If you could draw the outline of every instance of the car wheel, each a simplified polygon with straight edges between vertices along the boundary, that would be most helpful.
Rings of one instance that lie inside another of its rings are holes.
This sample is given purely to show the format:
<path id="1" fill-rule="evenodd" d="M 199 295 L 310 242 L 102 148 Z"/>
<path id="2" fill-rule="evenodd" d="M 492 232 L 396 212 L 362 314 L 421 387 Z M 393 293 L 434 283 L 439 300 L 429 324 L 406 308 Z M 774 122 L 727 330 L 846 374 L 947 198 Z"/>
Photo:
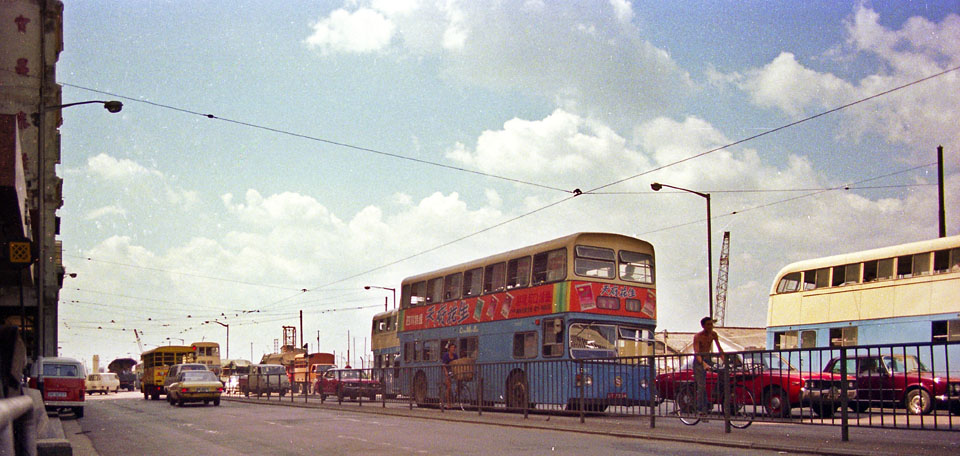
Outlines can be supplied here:
<path id="1" fill-rule="evenodd" d="M 905 407 L 910 414 L 918 415 L 931 413 L 933 409 L 933 403 L 930 394 L 925 390 L 919 388 L 915 388 L 907 393 L 904 399 Z"/>
<path id="2" fill-rule="evenodd" d="M 208 400 L 204 400 L 203 403 L 206 407 L 207 404 L 208 406 L 210 401 Z"/>
<path id="3" fill-rule="evenodd" d="M 952 401 L 949 407 L 949 410 L 952 415 L 960 415 L 960 401 Z"/>
<path id="4" fill-rule="evenodd" d="M 82 407 L 75 407 L 72 409 L 76 418 L 83 418 L 84 414 L 84 408 Z"/>
<path id="5" fill-rule="evenodd" d="M 321 393 L 320 396 L 321 403 L 323 403 L 327 397 L 327 395 Z"/>
<path id="6" fill-rule="evenodd" d="M 849 405 L 851 409 L 858 413 L 864 413 L 868 411 L 871 407 L 870 402 L 864 401 L 850 401 Z"/>
<path id="7" fill-rule="evenodd" d="M 215 407 L 220 405 L 220 399 L 218 398 L 219 399 L 214 399 L 213 403 Z"/>
<path id="8" fill-rule="evenodd" d="M 769 416 L 773 417 L 786 418 L 790 417 L 791 406 L 788 395 L 779 387 L 773 387 L 764 392 L 764 406 Z"/>
<path id="9" fill-rule="evenodd" d="M 184 405 L 184 401 L 183 399 L 179 399 L 177 400 L 177 404 L 179 407 L 183 407 Z"/>

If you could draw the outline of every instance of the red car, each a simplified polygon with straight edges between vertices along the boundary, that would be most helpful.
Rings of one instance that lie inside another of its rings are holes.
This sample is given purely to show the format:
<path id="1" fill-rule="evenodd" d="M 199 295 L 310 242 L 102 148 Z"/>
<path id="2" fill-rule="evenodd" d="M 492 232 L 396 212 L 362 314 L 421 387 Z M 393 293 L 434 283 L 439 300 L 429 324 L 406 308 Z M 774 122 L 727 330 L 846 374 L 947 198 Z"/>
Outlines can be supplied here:
<path id="1" fill-rule="evenodd" d="M 937 405 L 948 409 L 955 415 L 960 414 L 960 377 L 944 377 L 933 375 L 915 355 L 887 354 L 852 355 L 846 359 L 848 373 L 856 376 L 858 393 L 856 402 L 852 403 L 853 408 L 859 412 L 864 412 L 873 407 L 894 406 L 906 408 L 909 413 L 917 415 L 931 413 Z M 826 372 L 839 373 L 841 365 L 838 357 L 829 361 L 825 367 Z"/>
<path id="2" fill-rule="evenodd" d="M 340 401 L 349 398 L 355 400 L 360 397 L 365 397 L 372 401 L 376 400 L 376 395 L 382 393 L 381 383 L 377 380 L 370 378 L 369 372 L 361 369 L 329 369 L 320 377 L 314 385 L 314 391 L 321 395 L 321 401 L 325 400 L 327 396 L 337 396 Z"/>
<path id="3" fill-rule="evenodd" d="M 742 373 L 736 376 L 736 382 L 751 392 L 758 405 L 762 405 L 767 414 L 774 417 L 790 417 L 792 408 L 810 406 L 816 415 L 826 418 L 832 417 L 840 405 L 841 391 L 841 376 L 828 372 L 813 372 L 799 371 L 775 353 L 757 352 L 728 355 L 733 356 L 735 371 Z M 676 371 L 657 375 L 656 382 L 661 399 L 668 400 L 676 400 L 677 393 L 684 388 L 694 388 L 695 380 L 690 357 L 682 368 Z M 718 388 L 718 375 L 716 371 L 711 370 L 706 373 L 707 398 L 714 398 L 714 390 Z M 857 394 L 855 381 L 848 375 L 848 400 L 854 400 Z"/>

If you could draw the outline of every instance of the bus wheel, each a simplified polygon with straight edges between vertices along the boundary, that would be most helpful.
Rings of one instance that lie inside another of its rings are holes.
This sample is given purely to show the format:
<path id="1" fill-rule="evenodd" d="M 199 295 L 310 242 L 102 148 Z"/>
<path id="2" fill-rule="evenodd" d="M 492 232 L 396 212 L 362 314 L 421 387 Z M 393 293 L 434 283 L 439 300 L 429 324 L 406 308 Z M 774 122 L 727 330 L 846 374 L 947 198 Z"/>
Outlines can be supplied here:
<path id="1" fill-rule="evenodd" d="M 426 375 L 422 371 L 418 371 L 414 377 L 413 386 L 413 396 L 414 400 L 418 405 L 425 404 L 426 400 L 427 392 L 427 384 Z"/>
<path id="2" fill-rule="evenodd" d="M 529 395 L 528 384 L 525 375 L 522 371 L 518 371 L 511 374 L 508 378 L 506 385 L 506 396 L 505 400 L 507 408 L 522 408 L 529 405 Z"/>

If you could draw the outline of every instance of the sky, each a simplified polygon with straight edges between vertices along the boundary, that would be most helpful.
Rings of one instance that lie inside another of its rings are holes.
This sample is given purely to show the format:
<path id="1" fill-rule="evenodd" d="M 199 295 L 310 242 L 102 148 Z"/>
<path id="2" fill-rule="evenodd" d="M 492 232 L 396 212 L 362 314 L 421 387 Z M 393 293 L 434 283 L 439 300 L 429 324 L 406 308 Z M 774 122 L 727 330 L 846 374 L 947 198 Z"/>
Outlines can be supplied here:
<path id="1" fill-rule="evenodd" d="M 715 283 L 723 232 L 731 232 L 726 326 L 765 326 L 767 297 L 777 270 L 794 261 L 937 237 L 937 145 L 944 146 L 947 235 L 960 234 L 960 6 L 956 1 L 465 1 L 371 0 L 271 2 L 64 0 L 64 47 L 56 70 L 65 102 L 118 99 L 125 107 L 115 115 L 88 104 L 66 109 L 61 130 L 63 206 L 59 211 L 66 277 L 60 299 L 60 354 L 88 360 L 139 356 L 135 328 L 144 347 L 215 340 L 226 358 L 226 329 L 211 320 L 230 325 L 229 357 L 257 360 L 274 349 L 284 326 L 300 327 L 311 350 L 355 355 L 369 345 L 371 317 L 393 303 L 391 291 L 366 286 L 400 289 L 402 278 L 577 232 L 602 230 L 651 241 L 657 252 L 658 331 L 691 331 L 708 311 L 705 199 L 686 192 L 650 190 L 653 181 L 711 194 Z"/>

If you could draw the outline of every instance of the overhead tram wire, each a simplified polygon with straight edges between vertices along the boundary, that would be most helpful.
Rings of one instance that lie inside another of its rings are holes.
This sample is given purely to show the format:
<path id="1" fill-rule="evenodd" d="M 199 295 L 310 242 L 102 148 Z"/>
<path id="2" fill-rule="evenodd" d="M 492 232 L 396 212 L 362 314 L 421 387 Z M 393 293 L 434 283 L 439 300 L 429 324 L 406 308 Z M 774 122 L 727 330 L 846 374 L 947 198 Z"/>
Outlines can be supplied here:
<path id="1" fill-rule="evenodd" d="M 810 193 L 780 200 L 770 202 L 740 210 L 712 217 L 715 220 L 741 214 L 747 212 L 806 198 L 829 192 L 840 190 L 849 190 L 855 185 L 909 172 L 935 164 L 934 162 L 917 166 L 911 168 L 861 180 L 851 184 L 846 184 L 828 188 L 818 189 Z M 692 221 L 648 231 L 637 234 L 640 236 L 670 230 L 689 225 L 701 223 L 703 219 Z"/>
<path id="2" fill-rule="evenodd" d="M 586 191 L 583 193 L 591 193 L 670 167 L 704 156 L 778 132 L 795 126 L 848 108 L 895 92 L 945 75 L 960 69 L 960 65 L 940 72 L 875 94 L 807 117 L 727 144 L 678 160 L 657 167 Z"/>
<path id="3" fill-rule="evenodd" d="M 943 71 L 837 107 L 760 133 L 755 135 L 669 163 L 657 167 L 583 192 L 579 188 L 572 191 L 555 187 L 536 184 L 464 169 L 364 148 L 313 137 L 227 119 L 223 119 L 212 115 L 138 99 L 67 83 L 61 85 L 173 110 L 248 126 L 278 133 L 389 156 L 495 178 L 570 193 L 571 196 L 472 233 L 425 250 L 350 276 L 308 289 L 303 289 L 300 293 L 286 297 L 267 305 L 272 306 L 291 299 L 301 294 L 323 288 L 371 273 L 448 246 L 561 204 L 585 193 L 590 194 L 606 188 L 722 150 L 801 124 L 856 105 L 912 86 L 944 75 L 959 70 L 960 65 Z M 810 194 L 782 201 L 784 202 L 814 195 Z M 760 207 L 746 209 L 742 212 Z"/>
<path id="4" fill-rule="evenodd" d="M 204 113 L 109 92 L 68 83 L 61 83 L 62 86 L 84 90 L 126 100 L 193 115 L 201 116 L 209 119 L 216 120 L 279 134 L 326 144 L 413 162 L 505 181 L 513 183 L 568 193 L 574 193 L 574 191 L 552 186 L 484 172 L 398 154 L 327 139 L 256 124 L 244 121 L 216 116 L 215 114 Z"/>

